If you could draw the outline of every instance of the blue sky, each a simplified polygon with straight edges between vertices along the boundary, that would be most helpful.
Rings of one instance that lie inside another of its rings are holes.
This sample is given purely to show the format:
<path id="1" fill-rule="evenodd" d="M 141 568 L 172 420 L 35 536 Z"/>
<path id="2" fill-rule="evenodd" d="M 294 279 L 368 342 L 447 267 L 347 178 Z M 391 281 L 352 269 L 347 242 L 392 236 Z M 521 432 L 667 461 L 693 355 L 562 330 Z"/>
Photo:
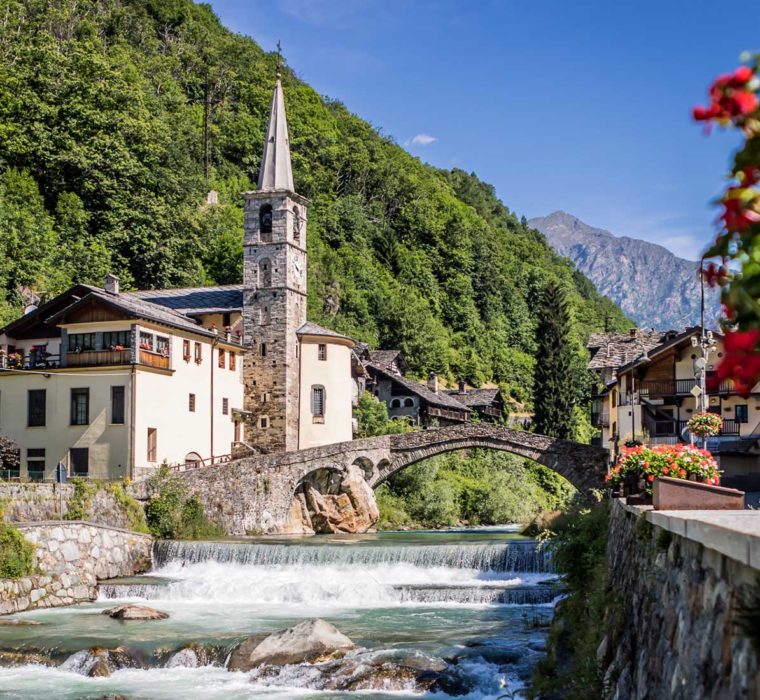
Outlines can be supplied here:
<path id="1" fill-rule="evenodd" d="M 717 131 L 707 138 L 690 119 L 691 106 L 705 102 L 706 87 L 716 74 L 735 68 L 743 50 L 760 49 L 755 17 L 745 16 L 719 2 L 659 0 L 631 2 L 544 0 L 214 0 L 210 3 L 228 28 L 251 36 L 268 51 L 281 39 L 287 64 L 321 93 L 339 100 L 426 162 L 445 168 L 460 167 L 493 184 L 504 203 L 519 215 L 538 216 L 562 209 L 611 232 L 661 243 L 680 255 L 696 260 L 714 233 L 715 208 L 710 202 L 719 192 L 737 136 Z"/>

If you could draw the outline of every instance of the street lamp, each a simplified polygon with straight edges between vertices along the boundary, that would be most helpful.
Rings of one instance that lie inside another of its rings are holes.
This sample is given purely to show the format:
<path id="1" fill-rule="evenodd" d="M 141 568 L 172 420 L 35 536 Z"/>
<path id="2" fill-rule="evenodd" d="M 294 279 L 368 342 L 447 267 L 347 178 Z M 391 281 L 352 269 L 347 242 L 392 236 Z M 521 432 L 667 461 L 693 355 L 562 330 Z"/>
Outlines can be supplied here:
<path id="1" fill-rule="evenodd" d="M 700 335 L 691 337 L 691 343 L 693 348 L 700 348 L 701 352 L 701 356 L 696 359 L 694 363 L 695 371 L 695 379 L 698 379 L 699 384 L 693 388 L 691 392 L 697 400 L 701 412 L 707 412 L 708 408 L 708 400 L 706 378 L 708 362 L 710 353 L 716 350 L 717 342 L 712 331 L 706 331 L 704 325 L 702 325 Z M 703 449 L 706 448 L 707 437 L 703 435 L 702 444 Z"/>

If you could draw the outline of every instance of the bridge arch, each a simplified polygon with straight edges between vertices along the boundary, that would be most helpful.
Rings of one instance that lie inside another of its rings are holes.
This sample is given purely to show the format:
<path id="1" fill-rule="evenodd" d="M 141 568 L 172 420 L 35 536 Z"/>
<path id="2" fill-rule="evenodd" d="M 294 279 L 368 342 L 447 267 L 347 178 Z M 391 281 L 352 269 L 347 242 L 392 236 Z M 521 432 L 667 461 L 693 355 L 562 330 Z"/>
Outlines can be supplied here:
<path id="1" fill-rule="evenodd" d="M 557 472 L 581 491 L 602 487 L 607 463 L 607 452 L 600 448 L 532 433 L 523 432 L 488 423 L 478 423 L 390 436 L 391 459 L 375 469 L 369 482 L 375 489 L 393 474 L 425 459 L 449 452 L 477 448 L 493 449 L 503 451 L 533 460 Z"/>

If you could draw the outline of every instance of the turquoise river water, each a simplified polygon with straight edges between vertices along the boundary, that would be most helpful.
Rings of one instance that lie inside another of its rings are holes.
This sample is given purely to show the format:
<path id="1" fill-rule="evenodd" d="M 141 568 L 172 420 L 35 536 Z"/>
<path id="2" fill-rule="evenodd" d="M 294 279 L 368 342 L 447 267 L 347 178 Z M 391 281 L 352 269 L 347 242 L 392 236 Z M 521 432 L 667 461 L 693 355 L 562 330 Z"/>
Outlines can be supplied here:
<path id="1" fill-rule="evenodd" d="M 549 553 L 507 527 L 442 531 L 279 539 L 252 539 L 211 542 L 159 542 L 154 547 L 154 570 L 148 575 L 101 585 L 100 599 L 91 604 L 26 613 L 17 617 L 43 623 L 35 626 L 0 627 L 0 649 L 36 653 L 51 666 L 17 659 L 0 668 L 0 698 L 82 700 L 118 696 L 132 700 L 227 700 L 235 698 L 397 698 L 416 697 L 447 698 L 452 694 L 474 700 L 496 699 L 508 691 L 518 698 L 543 650 L 557 592 Z M 456 690 L 342 691 L 318 690 L 308 665 L 287 667 L 275 676 L 226 671 L 225 664 L 231 649 L 246 636 L 278 630 L 314 617 L 324 617 L 368 652 L 395 657 L 444 659 L 456 681 Z M 84 676 L 86 650 L 92 646 L 128 648 L 141 668 L 120 668 L 107 677 Z M 169 613 L 169 620 L 122 623 L 100 614 L 104 608 L 126 602 L 141 602 Z M 175 652 L 193 643 L 209 650 L 201 663 L 186 663 Z"/>

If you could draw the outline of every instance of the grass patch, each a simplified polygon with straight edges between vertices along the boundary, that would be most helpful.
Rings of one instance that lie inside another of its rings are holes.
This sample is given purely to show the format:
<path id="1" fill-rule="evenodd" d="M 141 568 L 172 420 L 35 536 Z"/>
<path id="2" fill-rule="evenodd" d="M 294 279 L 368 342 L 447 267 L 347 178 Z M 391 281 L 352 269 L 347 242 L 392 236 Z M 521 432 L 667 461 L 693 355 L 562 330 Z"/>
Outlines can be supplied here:
<path id="1" fill-rule="evenodd" d="M 2 515 L 0 512 L 0 579 L 15 579 L 34 574 L 35 568 L 33 563 L 35 549 L 33 544 L 27 540 L 18 529 L 8 523 L 2 522 Z"/>

